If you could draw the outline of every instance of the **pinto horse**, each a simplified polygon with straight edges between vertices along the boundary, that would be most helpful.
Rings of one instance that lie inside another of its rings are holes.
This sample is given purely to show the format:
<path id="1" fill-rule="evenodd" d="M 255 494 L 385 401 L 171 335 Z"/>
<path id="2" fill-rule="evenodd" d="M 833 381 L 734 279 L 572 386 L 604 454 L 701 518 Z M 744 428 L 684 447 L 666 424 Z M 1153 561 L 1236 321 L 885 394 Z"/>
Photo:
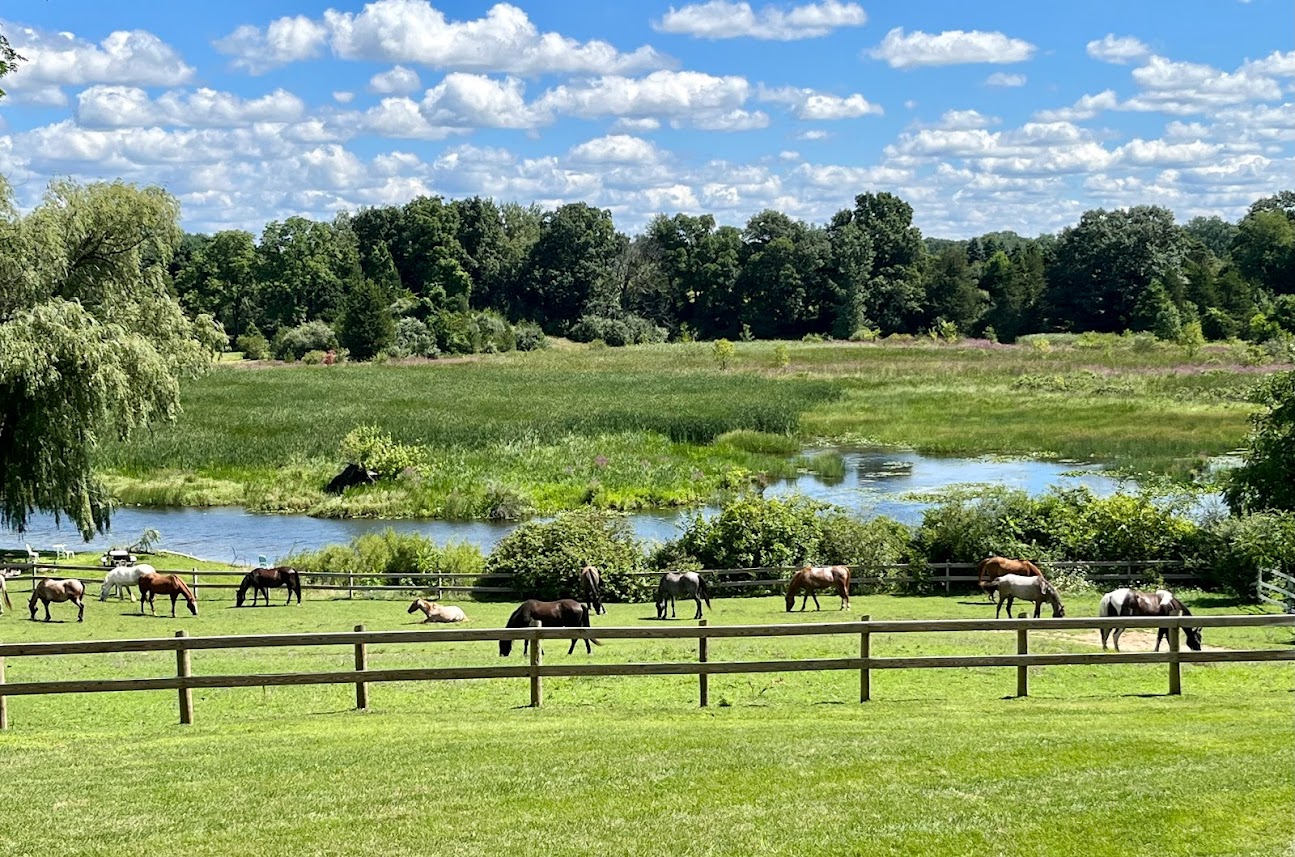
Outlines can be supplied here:
<path id="1" fill-rule="evenodd" d="M 30 619 L 35 622 L 37 609 L 36 605 L 38 600 L 42 601 L 45 612 L 45 622 L 51 622 L 49 603 L 70 601 L 78 606 L 78 622 L 83 622 L 84 606 L 84 585 L 78 579 L 67 579 L 61 580 L 42 578 L 33 589 L 29 603 Z"/>
<path id="2" fill-rule="evenodd" d="M 996 578 L 1010 574 L 1029 577 L 1031 576 L 1046 580 L 1040 569 L 1034 564 L 1028 560 L 1010 559 L 995 555 L 982 560 L 978 566 L 978 586 L 986 592 L 991 601 L 994 599 L 994 591 L 987 586 L 988 582 Z"/>
<path id="3" fill-rule="evenodd" d="M 531 599 L 520 605 L 513 613 L 506 624 L 507 628 L 528 628 L 533 620 L 538 620 L 543 627 L 591 627 L 589 617 L 589 608 L 574 599 L 563 599 L 556 601 L 543 601 Z M 500 657 L 507 657 L 511 652 L 513 641 L 505 639 L 499 641 Z M 585 636 L 587 654 L 592 652 L 590 643 L 601 646 L 601 641 Z M 577 639 L 573 637 L 568 651 L 570 655 L 574 650 Z M 528 652 L 529 641 L 524 639 L 524 655 Z"/>
<path id="4" fill-rule="evenodd" d="M 581 600 L 596 614 L 605 614 L 606 610 L 601 599 L 601 574 L 599 568 L 587 563 L 581 570 L 580 577 Z"/>
<path id="5" fill-rule="evenodd" d="M 411 614 L 420 610 L 426 617 L 423 623 L 452 623 L 466 621 L 466 615 L 461 608 L 453 606 L 446 606 L 421 598 L 416 598 L 406 612 Z"/>
<path id="6" fill-rule="evenodd" d="M 144 606 L 147 602 L 154 616 L 156 615 L 154 601 L 156 594 L 170 595 L 172 607 L 171 618 L 175 617 L 176 598 L 183 596 L 191 613 L 196 616 L 198 613 L 195 595 L 178 575 L 164 575 L 153 573 L 140 574 L 139 581 L 141 616 L 144 612 Z"/>
<path id="7" fill-rule="evenodd" d="M 258 596 L 264 595 L 266 606 L 269 606 L 269 589 L 273 587 L 284 586 L 288 593 L 285 605 L 290 604 L 294 593 L 300 606 L 301 600 L 300 574 L 292 567 L 276 567 L 270 568 L 256 567 L 244 576 L 236 595 L 236 607 L 243 606 L 247 589 L 253 589 L 253 607 L 257 604 Z"/>
<path id="8" fill-rule="evenodd" d="M 701 619 L 703 615 L 702 604 L 703 598 L 707 608 L 711 607 L 708 587 L 704 579 L 694 570 L 684 572 L 668 572 L 661 577 L 655 599 L 658 619 L 664 619 L 668 601 L 671 617 L 675 617 L 675 598 L 680 597 L 693 599 L 696 604 L 696 613 L 693 619 Z"/>
<path id="9" fill-rule="evenodd" d="M 1042 604 L 1046 601 L 1051 605 L 1053 618 L 1061 618 L 1065 616 L 1065 611 L 1056 588 L 1041 577 L 1008 574 L 994 579 L 989 584 L 991 591 L 997 592 L 999 597 L 995 615 L 997 619 L 1005 604 L 1010 618 L 1013 604 L 1016 597 L 1035 603 L 1034 618 L 1040 618 Z"/>
<path id="10" fill-rule="evenodd" d="M 818 602 L 818 589 L 836 589 L 836 594 L 841 596 L 841 610 L 850 610 L 850 569 L 843 565 L 807 565 L 791 577 L 791 585 L 787 587 L 787 613 L 791 612 L 792 605 L 796 604 L 796 594 L 803 591 L 805 595 L 799 604 L 802 612 L 810 598 L 814 598 L 814 610 L 822 610 Z"/>
<path id="11" fill-rule="evenodd" d="M 1104 595 L 1099 606 L 1099 617 L 1124 616 L 1168 616 L 1191 615 L 1190 611 L 1168 590 L 1158 590 L 1153 594 L 1142 593 L 1126 588 L 1120 588 Z M 1202 647 L 1201 628 L 1184 627 L 1186 642 L 1191 650 L 1200 651 Z M 1113 629 L 1114 649 L 1119 652 L 1119 640 L 1124 628 L 1104 629 L 1100 630 L 1103 650 L 1107 649 L 1107 641 Z M 1155 648 L 1158 652 L 1161 640 L 1167 640 L 1170 629 L 1161 626 L 1158 630 Z"/>

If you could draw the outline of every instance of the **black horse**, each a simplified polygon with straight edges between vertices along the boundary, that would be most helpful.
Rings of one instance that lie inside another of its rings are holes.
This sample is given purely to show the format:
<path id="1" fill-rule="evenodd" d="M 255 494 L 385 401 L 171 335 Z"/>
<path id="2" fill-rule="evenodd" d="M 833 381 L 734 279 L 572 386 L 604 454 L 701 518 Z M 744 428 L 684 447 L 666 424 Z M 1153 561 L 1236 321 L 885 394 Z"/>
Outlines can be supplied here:
<path id="1" fill-rule="evenodd" d="M 240 607 L 244 605 L 246 592 L 250 589 L 254 589 L 252 606 L 256 606 L 258 595 L 264 595 L 266 606 L 269 606 L 269 588 L 283 586 L 289 591 L 285 605 L 290 603 L 295 593 L 298 605 L 301 603 L 301 588 L 299 572 L 290 567 L 265 568 L 259 567 L 245 575 L 237 591 L 236 606 Z"/>
<path id="2" fill-rule="evenodd" d="M 507 628 L 528 628 L 533 620 L 538 620 L 543 627 L 591 627 L 588 607 L 573 599 L 564 599 L 556 601 L 543 601 L 531 599 L 520 605 L 513 613 L 506 624 Z M 507 657 L 511 652 L 513 641 L 508 639 L 499 640 L 500 656 Z M 601 646 L 600 640 L 584 637 L 588 654 L 592 651 L 590 643 Z M 578 639 L 573 636 L 568 654 L 572 653 Z M 529 641 L 524 639 L 524 655 L 528 652 Z"/>

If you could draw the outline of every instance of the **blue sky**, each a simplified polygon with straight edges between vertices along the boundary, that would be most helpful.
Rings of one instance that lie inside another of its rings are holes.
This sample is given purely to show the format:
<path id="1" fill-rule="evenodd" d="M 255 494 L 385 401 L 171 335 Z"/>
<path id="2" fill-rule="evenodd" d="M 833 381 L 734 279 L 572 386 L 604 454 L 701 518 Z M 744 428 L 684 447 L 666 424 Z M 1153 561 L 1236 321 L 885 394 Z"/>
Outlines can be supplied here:
<path id="1" fill-rule="evenodd" d="M 159 183 L 180 198 L 186 229 L 261 228 L 266 222 L 298 214 L 319 218 L 369 205 L 400 204 L 419 194 L 472 195 L 551 206 L 579 200 L 612 210 L 620 229 L 636 231 L 657 212 L 714 213 L 721 222 L 739 224 L 766 207 L 821 223 L 863 191 L 891 190 L 910 202 L 924 234 L 959 238 L 1005 228 L 1032 235 L 1074 223 L 1085 209 L 1149 203 L 1168 206 L 1183 220 L 1206 213 L 1236 219 L 1254 199 L 1295 185 L 1295 9 L 1290 0 L 1094 0 L 1085 3 L 963 2 L 856 3 L 837 0 L 780 3 L 534 2 L 514 5 L 388 0 L 371 3 L 257 2 L 193 3 L 18 0 L 0 8 L 0 30 L 29 61 L 0 83 L 0 168 L 22 206 L 34 205 L 51 177 Z"/>

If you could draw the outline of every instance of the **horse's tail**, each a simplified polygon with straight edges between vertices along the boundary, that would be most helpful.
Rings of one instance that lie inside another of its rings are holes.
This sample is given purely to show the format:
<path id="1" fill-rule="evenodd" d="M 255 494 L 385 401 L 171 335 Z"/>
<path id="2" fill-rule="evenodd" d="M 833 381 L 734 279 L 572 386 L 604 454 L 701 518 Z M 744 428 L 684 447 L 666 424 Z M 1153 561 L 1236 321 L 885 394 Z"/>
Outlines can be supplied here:
<path id="1" fill-rule="evenodd" d="M 1104 594 L 1100 601 L 1098 613 L 1099 617 L 1111 617 L 1119 615 L 1119 609 L 1115 606 L 1114 592 Z"/>
<path id="2" fill-rule="evenodd" d="M 710 593 L 705 577 L 699 575 L 699 593 L 704 600 L 708 608 L 711 608 Z"/>
<path id="3" fill-rule="evenodd" d="M 300 573 L 295 569 L 289 569 L 287 573 L 287 582 L 290 592 L 296 595 L 299 605 L 301 601 L 301 588 Z"/>
<path id="4" fill-rule="evenodd" d="M 589 608 L 585 605 L 581 604 L 581 617 L 580 626 L 586 628 L 592 628 L 589 616 Z M 601 646 L 602 642 L 594 637 L 589 637 L 587 638 L 593 645 Z"/>
<path id="5" fill-rule="evenodd" d="M 980 588 L 985 589 L 987 582 L 989 572 L 988 565 L 995 557 L 991 557 L 984 558 L 978 565 L 978 584 Z"/>

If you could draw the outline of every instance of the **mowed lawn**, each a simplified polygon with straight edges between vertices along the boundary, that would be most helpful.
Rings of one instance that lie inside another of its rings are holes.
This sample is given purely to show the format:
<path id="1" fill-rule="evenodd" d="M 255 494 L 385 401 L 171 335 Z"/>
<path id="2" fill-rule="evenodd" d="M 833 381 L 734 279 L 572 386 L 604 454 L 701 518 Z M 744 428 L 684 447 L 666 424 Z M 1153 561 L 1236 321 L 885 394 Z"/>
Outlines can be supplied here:
<path id="1" fill-rule="evenodd" d="M 520 850 L 543 854 L 1274 855 L 1286 853 L 1295 835 L 1295 667 L 1289 664 L 1184 665 L 1182 697 L 1167 697 L 1165 666 L 1056 667 L 1032 670 L 1030 699 L 1013 699 L 1013 668 L 874 672 L 872 703 L 859 705 L 857 672 L 713 676 L 710 709 L 697 709 L 695 677 L 546 679 L 544 709 L 528 709 L 525 680 L 372 685 L 370 712 L 355 713 L 352 686 L 195 691 L 195 725 L 178 727 L 174 691 L 10 698 L 11 731 L 0 735 L 9 799 L 0 829 L 0 853 L 8 855 L 497 854 Z M 199 616 L 138 617 L 136 604 L 91 602 L 85 623 L 30 623 L 23 604 L 0 620 L 0 640 L 13 641 L 211 634 L 411 627 L 405 600 L 309 600 L 302 606 L 244 609 L 203 597 Z M 781 599 L 724 599 L 707 615 L 712 624 L 831 621 L 867 613 L 875 618 L 986 617 L 993 609 L 975 597 L 857 596 L 848 615 L 826 597 L 822 613 L 784 614 Z M 174 675 L 175 656 L 162 653 L 8 660 L 7 680 Z M 349 647 L 195 652 L 196 674 L 342 669 L 352 666 Z M 857 635 L 712 641 L 711 660 L 842 656 L 858 652 Z M 876 636 L 876 655 L 1014 652 L 1014 635 L 1002 632 Z M 486 643 L 373 646 L 371 667 L 500 663 L 496 647 Z M 602 663 L 695 659 L 692 641 L 607 641 L 591 658 Z M 1205 644 L 1228 648 L 1289 647 L 1292 629 L 1206 629 Z M 1093 651 L 1099 640 L 1092 634 L 1032 633 L 1033 651 Z M 651 605 L 613 605 L 595 624 L 657 626 Z M 469 627 L 501 626 L 512 605 L 468 603 Z M 1184 593 L 1195 613 L 1233 613 L 1254 610 L 1213 596 Z M 1068 615 L 1094 615 L 1096 595 L 1067 597 Z M 550 642 L 546 662 L 590 661 Z M 75 618 L 68 605 L 57 605 L 56 619 Z"/>

